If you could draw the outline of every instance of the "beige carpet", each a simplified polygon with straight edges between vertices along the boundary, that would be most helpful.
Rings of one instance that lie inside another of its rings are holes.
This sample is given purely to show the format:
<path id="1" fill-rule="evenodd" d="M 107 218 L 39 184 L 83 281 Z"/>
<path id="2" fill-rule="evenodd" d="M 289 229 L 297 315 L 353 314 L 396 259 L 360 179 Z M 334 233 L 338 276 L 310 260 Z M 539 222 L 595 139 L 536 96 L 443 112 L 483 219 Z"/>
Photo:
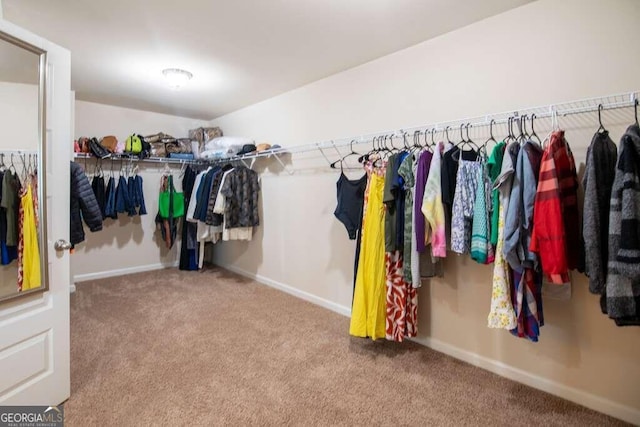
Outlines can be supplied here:
<path id="1" fill-rule="evenodd" d="M 349 338 L 347 318 L 222 270 L 213 269 L 200 273 L 172 269 L 78 284 L 71 301 L 71 397 L 64 406 L 68 426 L 209 425 L 558 425 L 620 425 L 618 421 L 555 397 L 508 380 L 413 343 L 398 344 Z"/>

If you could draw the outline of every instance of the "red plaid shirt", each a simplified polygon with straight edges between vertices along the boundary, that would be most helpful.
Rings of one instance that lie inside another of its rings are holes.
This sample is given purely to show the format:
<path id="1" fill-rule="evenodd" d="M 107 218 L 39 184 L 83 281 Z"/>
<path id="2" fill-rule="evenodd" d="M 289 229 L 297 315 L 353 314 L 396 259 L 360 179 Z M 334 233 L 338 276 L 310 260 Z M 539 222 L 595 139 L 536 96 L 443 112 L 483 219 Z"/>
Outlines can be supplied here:
<path id="1" fill-rule="evenodd" d="M 534 208 L 534 216 L 532 236 L 530 250 L 539 254 L 543 271 L 552 283 L 562 284 L 569 281 L 568 270 L 576 268 L 578 264 L 580 235 L 579 225 L 577 195 L 578 183 L 574 159 L 571 151 L 564 137 L 564 131 L 557 131 L 552 134 L 549 145 L 544 152 L 540 169 L 539 179 Z"/>

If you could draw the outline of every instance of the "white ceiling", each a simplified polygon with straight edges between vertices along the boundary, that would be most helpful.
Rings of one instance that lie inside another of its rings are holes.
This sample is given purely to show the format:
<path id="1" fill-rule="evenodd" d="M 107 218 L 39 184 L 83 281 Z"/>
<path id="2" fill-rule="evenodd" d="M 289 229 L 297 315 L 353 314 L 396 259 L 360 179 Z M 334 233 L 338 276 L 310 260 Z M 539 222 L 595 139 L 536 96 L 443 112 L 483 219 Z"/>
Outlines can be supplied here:
<path id="1" fill-rule="evenodd" d="M 78 99 L 197 118 L 210 119 L 344 70 L 524 4 L 532 0 L 240 0 L 45 0 L 3 0 L 4 18 L 72 50 L 72 85 Z M 194 76 L 188 87 L 174 92 L 163 85 L 161 69 L 178 67 L 191 71 Z"/>

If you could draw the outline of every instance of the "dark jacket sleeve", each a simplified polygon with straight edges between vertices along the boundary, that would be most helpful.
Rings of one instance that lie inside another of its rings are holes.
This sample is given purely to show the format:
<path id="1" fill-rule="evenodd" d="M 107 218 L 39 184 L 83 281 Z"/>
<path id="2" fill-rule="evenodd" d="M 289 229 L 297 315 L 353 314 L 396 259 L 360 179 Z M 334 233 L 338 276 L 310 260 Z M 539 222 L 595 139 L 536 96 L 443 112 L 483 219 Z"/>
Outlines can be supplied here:
<path id="1" fill-rule="evenodd" d="M 82 218 L 92 232 L 98 231 L 102 229 L 102 215 L 98 204 L 88 179 L 80 166 L 72 162 L 71 169 L 71 243 L 78 243 L 84 239 L 84 233 L 82 230 Z"/>

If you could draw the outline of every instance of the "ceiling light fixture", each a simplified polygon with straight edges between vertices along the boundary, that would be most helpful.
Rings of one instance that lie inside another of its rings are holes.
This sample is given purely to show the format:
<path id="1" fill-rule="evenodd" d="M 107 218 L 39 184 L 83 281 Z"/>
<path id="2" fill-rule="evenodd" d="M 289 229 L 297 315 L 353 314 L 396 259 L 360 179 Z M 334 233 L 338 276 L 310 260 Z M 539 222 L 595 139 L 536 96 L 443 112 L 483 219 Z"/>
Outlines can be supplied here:
<path id="1" fill-rule="evenodd" d="M 185 70 L 174 68 L 164 69 L 162 72 L 168 85 L 174 89 L 179 89 L 187 84 L 189 80 L 193 77 L 192 73 Z"/>

